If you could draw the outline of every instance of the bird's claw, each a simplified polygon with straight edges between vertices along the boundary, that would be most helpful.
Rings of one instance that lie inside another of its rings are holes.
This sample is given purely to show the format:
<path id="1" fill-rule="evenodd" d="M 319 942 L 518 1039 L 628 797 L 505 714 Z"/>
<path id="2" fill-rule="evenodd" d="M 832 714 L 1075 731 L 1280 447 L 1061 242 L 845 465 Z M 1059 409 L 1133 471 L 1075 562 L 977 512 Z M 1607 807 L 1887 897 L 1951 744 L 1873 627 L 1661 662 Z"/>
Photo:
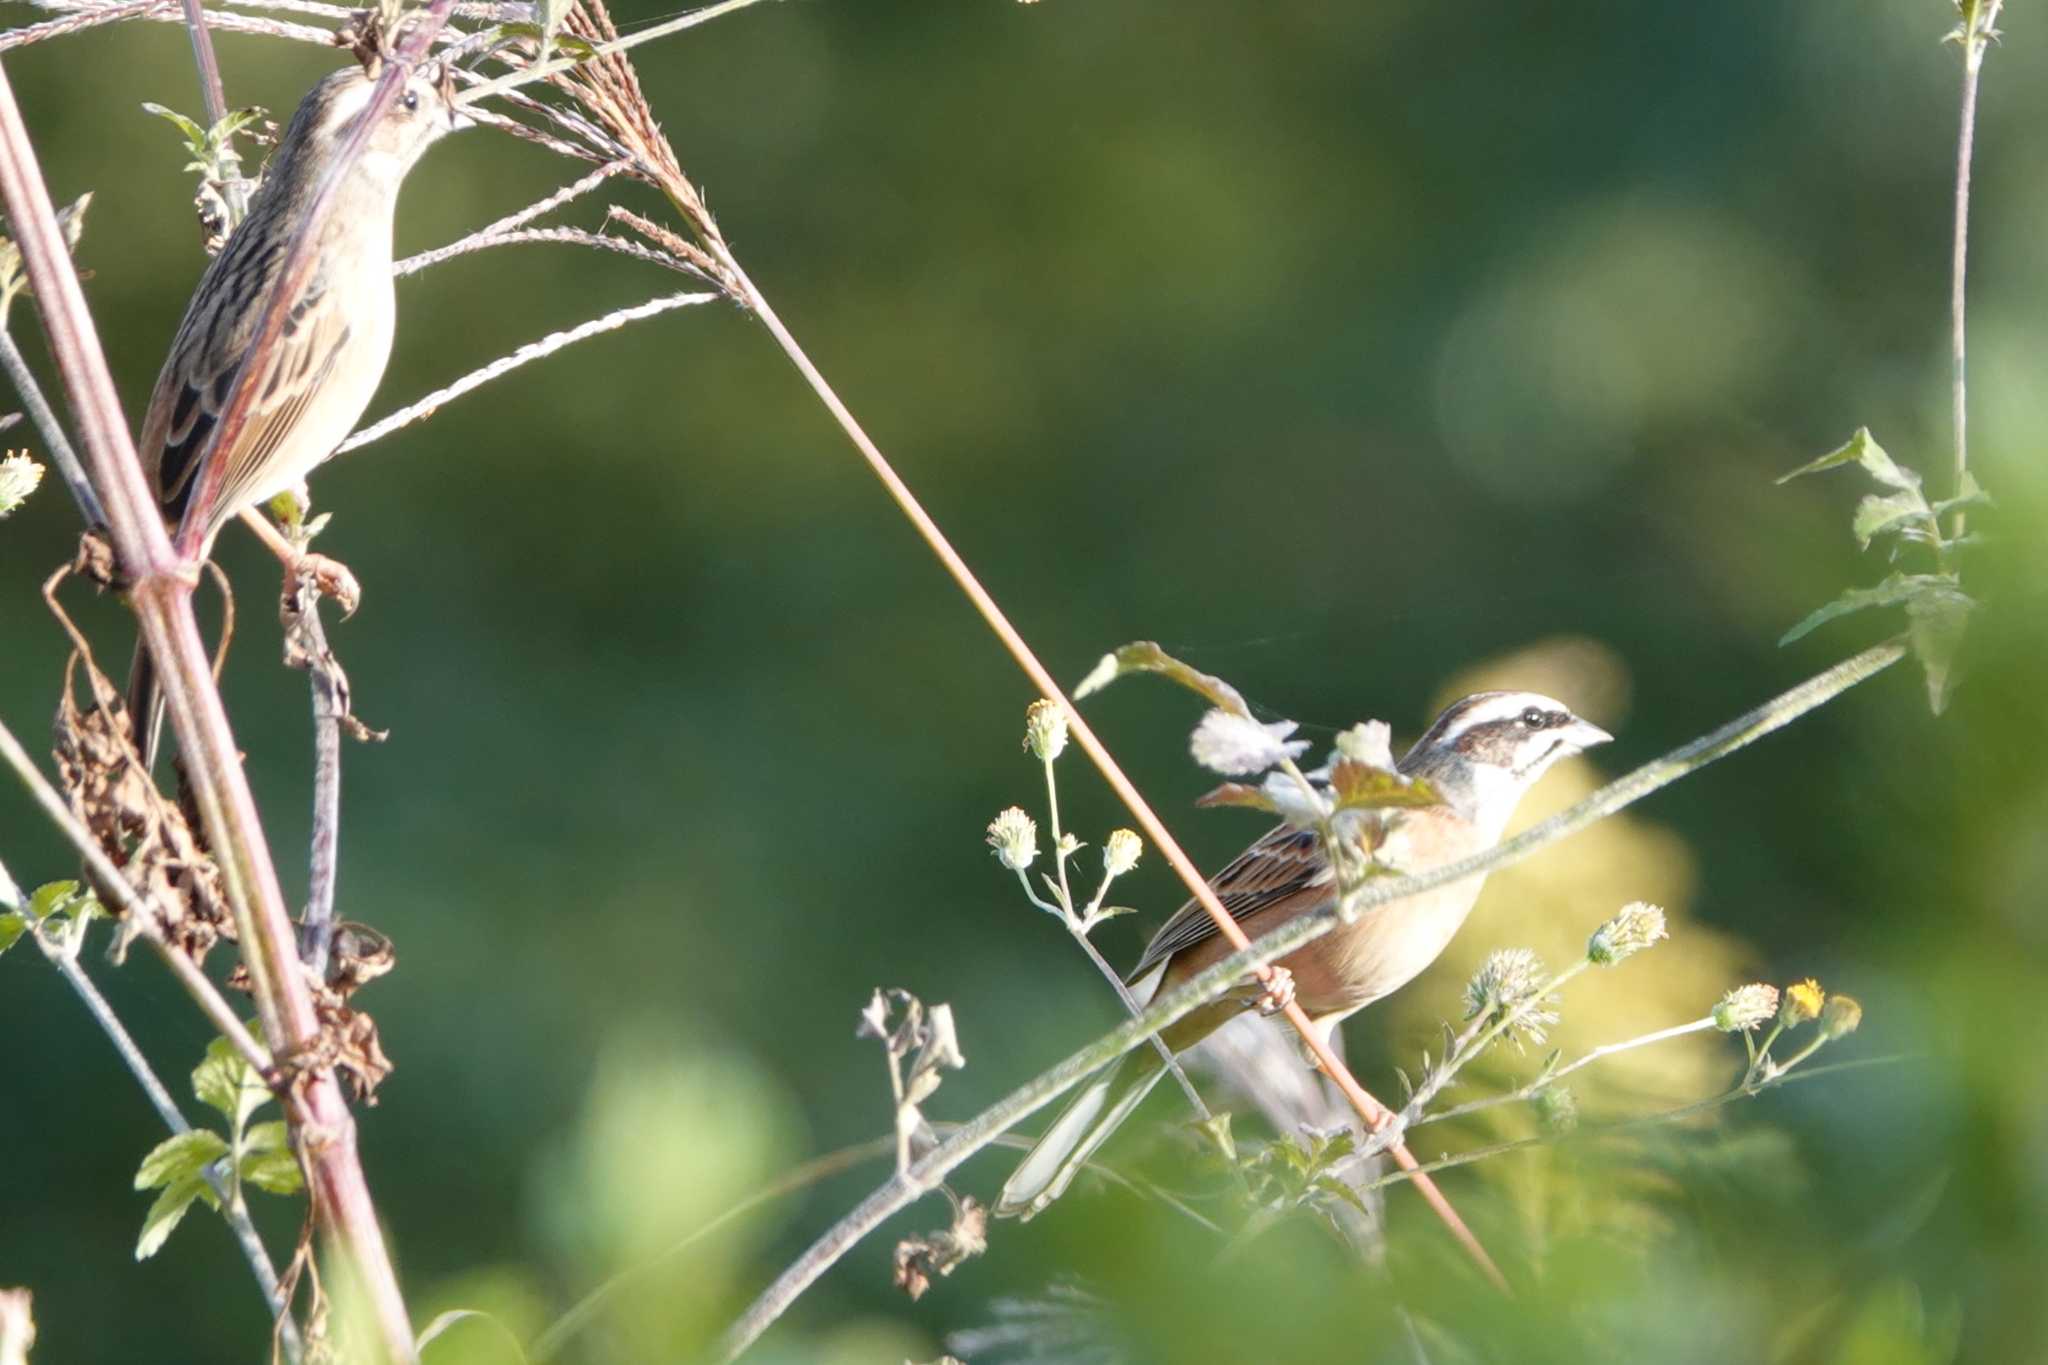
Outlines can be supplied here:
<path id="1" fill-rule="evenodd" d="M 345 618 L 353 615 L 360 604 L 361 586 L 351 570 L 339 561 L 317 553 L 307 552 L 300 555 L 293 563 L 288 592 L 295 592 L 301 583 L 310 583 L 320 596 L 335 601 Z"/>
<path id="2" fill-rule="evenodd" d="M 1291 972 L 1284 967 L 1274 966 L 1270 970 L 1263 992 L 1256 998 L 1254 1005 L 1260 1014 L 1268 1017 L 1284 1012 L 1295 1002 L 1295 986 Z"/>

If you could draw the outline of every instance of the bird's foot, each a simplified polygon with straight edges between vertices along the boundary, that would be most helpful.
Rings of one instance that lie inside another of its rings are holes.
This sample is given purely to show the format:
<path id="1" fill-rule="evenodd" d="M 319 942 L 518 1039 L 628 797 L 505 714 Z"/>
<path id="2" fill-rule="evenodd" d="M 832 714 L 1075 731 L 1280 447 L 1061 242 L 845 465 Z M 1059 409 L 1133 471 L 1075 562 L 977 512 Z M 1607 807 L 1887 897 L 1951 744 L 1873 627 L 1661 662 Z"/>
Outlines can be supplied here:
<path id="1" fill-rule="evenodd" d="M 1254 1005 L 1260 1014 L 1267 1017 L 1284 1012 L 1295 1001 L 1295 984 L 1291 973 L 1288 969 L 1276 965 L 1271 967 L 1263 992 L 1254 1000 Z"/>
<path id="2" fill-rule="evenodd" d="M 352 616 L 360 604 L 361 586 L 352 571 L 343 563 L 322 554 L 305 552 L 291 562 L 287 592 L 288 597 L 295 592 L 300 583 L 309 583 L 320 596 L 334 601 L 346 617 Z"/>

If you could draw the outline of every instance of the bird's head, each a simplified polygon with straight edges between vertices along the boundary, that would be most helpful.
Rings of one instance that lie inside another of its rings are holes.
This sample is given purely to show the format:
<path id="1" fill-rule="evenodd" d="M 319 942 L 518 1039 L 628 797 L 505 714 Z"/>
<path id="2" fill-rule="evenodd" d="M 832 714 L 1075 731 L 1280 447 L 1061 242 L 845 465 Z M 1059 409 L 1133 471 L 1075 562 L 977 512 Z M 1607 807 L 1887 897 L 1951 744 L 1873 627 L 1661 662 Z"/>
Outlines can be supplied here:
<path id="1" fill-rule="evenodd" d="M 1531 692 L 1493 691 L 1466 696 L 1447 707 L 1398 764 L 1403 774 L 1428 780 L 1452 807 L 1496 838 L 1522 796 L 1556 761 L 1611 740 L 1612 736 L 1552 698 Z"/>
<path id="2" fill-rule="evenodd" d="M 471 126 L 473 122 L 450 102 L 437 66 L 412 72 L 384 112 L 362 152 L 360 167 L 370 176 L 400 181 L 431 145 L 447 133 Z M 310 162 L 322 166 L 353 136 L 378 81 L 359 67 L 352 66 L 326 76 L 306 96 L 295 114 L 280 150 L 303 150 Z"/>

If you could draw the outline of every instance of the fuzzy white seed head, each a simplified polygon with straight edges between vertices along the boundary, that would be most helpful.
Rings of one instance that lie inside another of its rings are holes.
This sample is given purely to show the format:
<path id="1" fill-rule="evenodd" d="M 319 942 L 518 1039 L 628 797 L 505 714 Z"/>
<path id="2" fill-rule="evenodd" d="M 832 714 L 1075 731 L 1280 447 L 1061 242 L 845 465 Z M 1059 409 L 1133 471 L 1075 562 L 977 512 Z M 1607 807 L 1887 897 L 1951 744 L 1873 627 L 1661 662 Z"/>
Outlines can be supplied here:
<path id="1" fill-rule="evenodd" d="M 1120 828 L 1111 832 L 1103 846 L 1103 859 L 1104 871 L 1106 878 L 1115 878 L 1132 870 L 1138 864 L 1143 846 L 1138 834 L 1126 828 Z"/>
<path id="2" fill-rule="evenodd" d="M 1027 710 L 1027 720 L 1024 747 L 1043 762 L 1051 762 L 1060 756 L 1068 742 L 1068 721 L 1064 707 L 1054 701 L 1043 698 L 1033 702 Z"/>
<path id="3" fill-rule="evenodd" d="M 0 459 L 0 517 L 4 517 L 16 509 L 39 485 L 44 474 L 44 467 L 25 454 L 10 452 Z"/>
<path id="4" fill-rule="evenodd" d="M 1776 987 L 1763 983 L 1752 983 L 1729 990 L 1714 1007 L 1711 1015 L 1716 1028 L 1723 1032 L 1752 1031 L 1770 1020 L 1777 1012 L 1779 993 Z"/>
<path id="5" fill-rule="evenodd" d="M 1010 807 L 1001 812 L 988 826 L 987 841 L 1000 863 L 1014 871 L 1024 871 L 1037 855 L 1037 833 L 1035 821 L 1020 808 Z"/>
<path id="6" fill-rule="evenodd" d="M 1588 941 L 1587 957 L 1594 965 L 1609 966 L 1618 963 L 1667 937 L 1666 916 L 1662 908 L 1646 902 L 1635 902 L 1626 906 L 1612 919 L 1598 929 Z"/>

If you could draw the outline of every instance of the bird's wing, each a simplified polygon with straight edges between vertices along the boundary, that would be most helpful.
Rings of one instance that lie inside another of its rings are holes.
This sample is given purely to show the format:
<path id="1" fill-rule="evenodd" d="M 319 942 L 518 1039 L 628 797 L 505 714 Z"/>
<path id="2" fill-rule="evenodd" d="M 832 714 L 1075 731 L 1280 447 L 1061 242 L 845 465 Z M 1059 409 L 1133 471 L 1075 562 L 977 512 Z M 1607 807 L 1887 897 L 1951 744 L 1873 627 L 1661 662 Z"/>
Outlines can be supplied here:
<path id="1" fill-rule="evenodd" d="M 1331 883 L 1331 874 L 1315 833 L 1283 824 L 1257 840 L 1210 881 L 1223 907 L 1240 923 L 1288 898 Z M 1151 940 L 1127 980 L 1135 980 L 1166 959 L 1217 934 L 1218 927 L 1198 901 L 1190 900 L 1171 916 Z"/>
<path id="2" fill-rule="evenodd" d="M 231 269 L 229 281 L 203 280 L 199 291 L 212 305 L 206 313 L 187 316 L 159 379 L 144 424 L 140 452 L 169 520 L 179 521 L 198 482 L 199 461 L 231 396 L 236 370 L 251 344 L 263 310 L 245 297 L 248 272 Z M 225 463 L 222 486 L 214 507 L 231 507 L 259 480 L 271 458 L 290 437 L 350 337 L 350 328 L 337 301 L 317 277 L 288 313 L 278 341 L 262 373 L 250 379 L 253 390 L 248 415 L 233 449 L 215 453 Z M 243 284 L 233 299 L 207 288 L 215 283 Z M 213 335 L 222 326 L 232 333 L 225 339 Z"/>

